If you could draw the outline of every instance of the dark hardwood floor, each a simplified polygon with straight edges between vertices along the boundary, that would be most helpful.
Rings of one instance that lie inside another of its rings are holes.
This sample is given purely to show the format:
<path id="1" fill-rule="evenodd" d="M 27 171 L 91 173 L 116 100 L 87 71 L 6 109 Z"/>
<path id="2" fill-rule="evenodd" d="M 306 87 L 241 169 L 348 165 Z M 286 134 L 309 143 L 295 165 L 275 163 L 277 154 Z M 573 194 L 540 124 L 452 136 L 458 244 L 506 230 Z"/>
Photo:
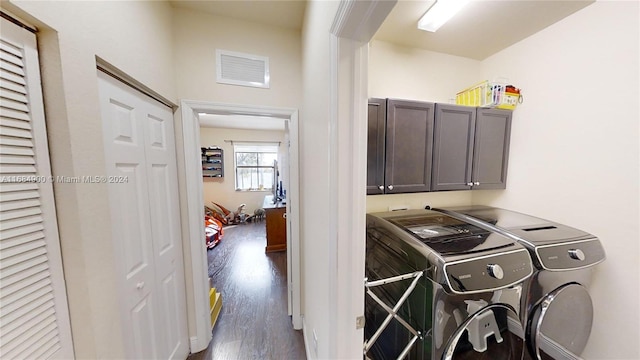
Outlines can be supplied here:
<path id="1" fill-rule="evenodd" d="M 208 250 L 209 275 L 212 279 L 212 283 L 222 295 L 223 303 L 221 312 L 213 331 L 213 338 L 208 348 L 200 353 L 190 355 L 188 360 L 249 359 L 306 359 L 302 332 L 293 329 L 290 317 L 287 313 L 287 275 L 286 252 L 280 252 L 265 254 L 266 239 L 264 221 L 225 228 L 222 240 L 215 248 Z"/>

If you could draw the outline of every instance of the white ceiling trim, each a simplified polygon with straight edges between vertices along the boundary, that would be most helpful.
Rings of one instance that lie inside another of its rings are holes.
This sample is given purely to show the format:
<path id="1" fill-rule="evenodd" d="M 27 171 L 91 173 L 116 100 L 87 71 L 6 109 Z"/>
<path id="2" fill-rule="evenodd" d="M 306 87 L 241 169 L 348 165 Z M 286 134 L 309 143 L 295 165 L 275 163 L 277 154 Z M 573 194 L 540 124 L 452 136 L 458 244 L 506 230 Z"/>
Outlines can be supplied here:
<path id="1" fill-rule="evenodd" d="M 210 128 L 244 129 L 249 130 L 260 130 L 285 131 L 285 119 L 269 116 L 239 115 L 225 115 L 201 113 L 199 115 L 200 126 Z"/>

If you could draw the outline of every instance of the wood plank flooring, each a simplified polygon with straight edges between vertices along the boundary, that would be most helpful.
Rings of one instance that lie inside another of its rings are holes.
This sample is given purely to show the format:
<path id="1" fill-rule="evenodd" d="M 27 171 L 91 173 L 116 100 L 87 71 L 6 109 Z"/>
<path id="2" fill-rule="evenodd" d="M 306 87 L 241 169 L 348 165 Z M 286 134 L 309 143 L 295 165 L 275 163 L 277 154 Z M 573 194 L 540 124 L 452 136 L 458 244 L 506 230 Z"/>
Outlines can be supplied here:
<path id="1" fill-rule="evenodd" d="M 190 355 L 188 360 L 215 360 L 282 359 L 301 360 L 306 358 L 302 332 L 293 329 L 290 317 L 287 313 L 287 275 L 286 252 L 265 253 L 266 239 L 264 222 L 256 222 L 227 228 L 219 245 L 208 251 L 209 272 L 213 285 L 222 295 L 223 301 L 222 310 L 213 331 L 213 338 L 208 348 L 200 353 Z"/>

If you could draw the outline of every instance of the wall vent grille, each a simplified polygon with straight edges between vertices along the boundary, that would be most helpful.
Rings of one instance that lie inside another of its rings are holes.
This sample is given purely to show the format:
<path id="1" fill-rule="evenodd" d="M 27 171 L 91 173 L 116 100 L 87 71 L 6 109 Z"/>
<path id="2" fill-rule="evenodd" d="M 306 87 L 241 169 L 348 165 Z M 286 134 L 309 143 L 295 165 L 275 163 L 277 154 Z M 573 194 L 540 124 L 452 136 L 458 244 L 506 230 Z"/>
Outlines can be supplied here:
<path id="1" fill-rule="evenodd" d="M 269 61 L 268 57 L 240 53 L 217 49 L 216 52 L 217 74 L 217 83 L 263 88 L 270 88 L 269 67 Z"/>

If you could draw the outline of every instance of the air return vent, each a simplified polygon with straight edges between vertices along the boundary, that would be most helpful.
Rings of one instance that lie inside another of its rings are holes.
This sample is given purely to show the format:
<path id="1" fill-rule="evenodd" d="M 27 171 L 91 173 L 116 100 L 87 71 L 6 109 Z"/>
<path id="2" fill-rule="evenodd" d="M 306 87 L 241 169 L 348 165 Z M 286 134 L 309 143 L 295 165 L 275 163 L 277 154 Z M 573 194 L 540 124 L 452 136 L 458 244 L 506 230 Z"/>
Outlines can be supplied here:
<path id="1" fill-rule="evenodd" d="M 217 73 L 217 83 L 264 88 L 269 88 L 269 61 L 268 57 L 240 53 L 217 49 L 216 51 Z"/>

